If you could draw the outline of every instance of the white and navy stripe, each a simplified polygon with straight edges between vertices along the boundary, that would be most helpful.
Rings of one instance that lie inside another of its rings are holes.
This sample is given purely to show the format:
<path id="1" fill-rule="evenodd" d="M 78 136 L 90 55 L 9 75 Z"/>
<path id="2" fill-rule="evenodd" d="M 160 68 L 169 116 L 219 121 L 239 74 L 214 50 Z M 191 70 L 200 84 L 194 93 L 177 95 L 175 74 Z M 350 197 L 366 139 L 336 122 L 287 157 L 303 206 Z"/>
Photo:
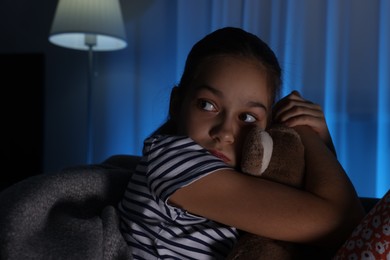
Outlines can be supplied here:
<path id="1" fill-rule="evenodd" d="M 131 179 L 126 190 L 123 200 L 119 203 L 119 209 L 121 216 L 121 229 L 125 239 L 132 250 L 134 259 L 224 259 L 229 251 L 237 240 L 238 233 L 235 228 L 226 226 L 196 215 L 191 214 L 181 209 L 168 204 L 169 197 L 177 190 L 219 169 L 231 168 L 218 158 L 212 155 L 188 137 L 156 136 L 146 140 L 142 159 Z"/>

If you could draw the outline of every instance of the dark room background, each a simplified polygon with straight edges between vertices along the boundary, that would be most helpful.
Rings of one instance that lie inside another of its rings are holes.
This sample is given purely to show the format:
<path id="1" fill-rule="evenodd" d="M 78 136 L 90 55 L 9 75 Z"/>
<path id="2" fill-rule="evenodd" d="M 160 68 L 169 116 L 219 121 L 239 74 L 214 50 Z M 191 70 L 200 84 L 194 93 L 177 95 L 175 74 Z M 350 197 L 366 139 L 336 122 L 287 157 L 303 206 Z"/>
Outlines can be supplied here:
<path id="1" fill-rule="evenodd" d="M 340 160 L 355 186 L 360 196 L 381 197 L 390 188 L 390 133 L 389 129 L 390 99 L 390 0 L 198 0 L 194 1 L 176 0 L 120 0 L 127 36 L 127 48 L 118 51 L 100 52 L 95 55 L 94 86 L 92 99 L 93 135 L 93 163 L 99 163 L 113 154 L 140 154 L 144 138 L 165 120 L 170 91 L 180 78 L 187 53 L 195 42 L 208 33 L 223 26 L 241 27 L 261 37 L 273 48 L 281 63 L 284 73 L 283 95 L 296 88 L 305 97 L 321 105 L 324 109 Z M 27 0 L 0 0 L 0 40 L 2 104 L 3 126 L 6 130 L 4 154 L 7 162 L 14 170 L 9 176 L 18 172 L 32 174 L 57 172 L 62 168 L 86 163 L 87 135 L 86 125 L 87 111 L 87 52 L 62 48 L 49 43 L 48 38 L 57 2 L 52 0 L 31 1 Z"/>

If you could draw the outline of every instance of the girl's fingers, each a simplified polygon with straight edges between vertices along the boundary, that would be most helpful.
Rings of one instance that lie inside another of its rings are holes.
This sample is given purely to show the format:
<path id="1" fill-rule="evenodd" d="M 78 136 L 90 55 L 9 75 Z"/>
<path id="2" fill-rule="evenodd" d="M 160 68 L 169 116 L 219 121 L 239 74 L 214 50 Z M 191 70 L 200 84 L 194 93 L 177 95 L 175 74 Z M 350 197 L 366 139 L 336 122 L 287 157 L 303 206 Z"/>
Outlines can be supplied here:
<path id="1" fill-rule="evenodd" d="M 299 114 L 304 114 L 311 115 L 316 117 L 320 117 L 323 113 L 320 106 L 302 98 L 298 91 L 294 91 L 284 98 L 279 101 L 275 106 L 273 110 L 273 119 L 277 122 L 283 123 L 283 122 L 288 120 L 289 118 L 297 116 Z"/>
<path id="2" fill-rule="evenodd" d="M 309 126 L 319 134 L 322 136 L 326 135 L 327 131 L 327 128 L 324 115 L 321 106 L 320 106 L 302 98 L 298 91 L 294 91 L 282 99 L 275 105 L 273 113 L 273 118 L 275 122 L 284 124 L 288 126 L 292 127 L 300 125 L 305 125 Z"/>
<path id="3" fill-rule="evenodd" d="M 290 127 L 294 127 L 300 125 L 305 125 L 309 126 L 322 136 L 323 132 L 323 129 L 325 129 L 326 125 L 323 117 L 317 117 L 310 115 L 306 115 L 300 114 L 300 115 L 293 117 L 291 117 L 287 120 L 282 123 Z"/>
<path id="4" fill-rule="evenodd" d="M 278 110 L 279 108 L 283 107 L 287 104 L 292 100 L 299 100 L 304 101 L 304 100 L 299 93 L 300 92 L 294 91 L 288 95 L 283 98 L 277 102 L 274 108 L 274 110 Z"/>
<path id="5" fill-rule="evenodd" d="M 301 125 L 305 125 L 310 127 L 314 130 L 333 152 L 336 155 L 332 139 L 329 132 L 323 110 L 321 106 L 310 101 L 306 100 L 302 98 L 299 92 L 293 91 L 288 95 L 280 100 L 273 108 L 273 118 L 274 122 L 283 124 L 290 127 L 295 127 Z"/>
<path id="6" fill-rule="evenodd" d="M 305 115 L 309 116 L 318 117 L 320 118 L 324 116 L 321 107 L 315 104 L 311 104 L 302 102 L 297 102 L 295 101 L 290 103 L 284 107 L 279 109 L 275 114 L 273 119 L 277 122 L 282 123 L 289 120 L 290 118 L 295 117 L 301 115 Z"/>

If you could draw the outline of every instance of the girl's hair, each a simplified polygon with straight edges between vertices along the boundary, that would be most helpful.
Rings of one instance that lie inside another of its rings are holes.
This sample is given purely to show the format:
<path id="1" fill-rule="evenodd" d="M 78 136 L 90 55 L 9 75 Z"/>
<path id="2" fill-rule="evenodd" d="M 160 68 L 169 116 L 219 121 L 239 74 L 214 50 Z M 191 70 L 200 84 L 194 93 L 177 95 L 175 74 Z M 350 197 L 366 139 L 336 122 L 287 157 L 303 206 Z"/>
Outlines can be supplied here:
<path id="1" fill-rule="evenodd" d="M 272 105 L 279 96 L 281 85 L 281 69 L 278 61 L 274 53 L 268 45 L 258 37 L 255 35 L 245 31 L 243 29 L 231 27 L 226 27 L 217 30 L 207 35 L 193 46 L 187 58 L 183 75 L 179 84 L 179 88 L 183 88 L 189 86 L 196 76 L 199 69 L 203 61 L 212 57 L 223 55 L 232 55 L 255 59 L 263 65 L 268 77 L 268 82 L 271 94 L 271 103 Z M 184 88 L 180 90 L 184 93 Z"/>
<path id="2" fill-rule="evenodd" d="M 191 84 L 196 77 L 200 68 L 203 64 L 203 62 L 213 57 L 224 55 L 243 57 L 257 60 L 264 68 L 267 74 L 268 85 L 271 95 L 269 97 L 272 105 L 279 96 L 281 84 L 281 69 L 278 61 L 274 53 L 267 44 L 255 35 L 238 28 L 230 27 L 226 27 L 217 30 L 207 35 L 193 46 L 187 58 L 183 74 L 177 89 L 180 93 L 180 97 L 184 97 Z M 170 114 L 168 120 L 152 134 L 176 134 L 176 127 Z"/>

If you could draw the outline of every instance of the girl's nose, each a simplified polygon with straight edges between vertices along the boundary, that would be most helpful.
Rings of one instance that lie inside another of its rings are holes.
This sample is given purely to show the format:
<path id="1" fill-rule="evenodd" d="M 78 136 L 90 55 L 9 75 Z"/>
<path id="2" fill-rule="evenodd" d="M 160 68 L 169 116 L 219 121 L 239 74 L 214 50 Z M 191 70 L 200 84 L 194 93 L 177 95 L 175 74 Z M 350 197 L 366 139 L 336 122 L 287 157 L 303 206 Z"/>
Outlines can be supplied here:
<path id="1" fill-rule="evenodd" d="M 215 139 L 220 142 L 233 143 L 235 139 L 234 134 L 234 129 L 233 125 L 231 121 L 224 119 L 226 120 L 223 120 L 214 126 L 211 132 L 211 135 L 213 139 Z"/>

